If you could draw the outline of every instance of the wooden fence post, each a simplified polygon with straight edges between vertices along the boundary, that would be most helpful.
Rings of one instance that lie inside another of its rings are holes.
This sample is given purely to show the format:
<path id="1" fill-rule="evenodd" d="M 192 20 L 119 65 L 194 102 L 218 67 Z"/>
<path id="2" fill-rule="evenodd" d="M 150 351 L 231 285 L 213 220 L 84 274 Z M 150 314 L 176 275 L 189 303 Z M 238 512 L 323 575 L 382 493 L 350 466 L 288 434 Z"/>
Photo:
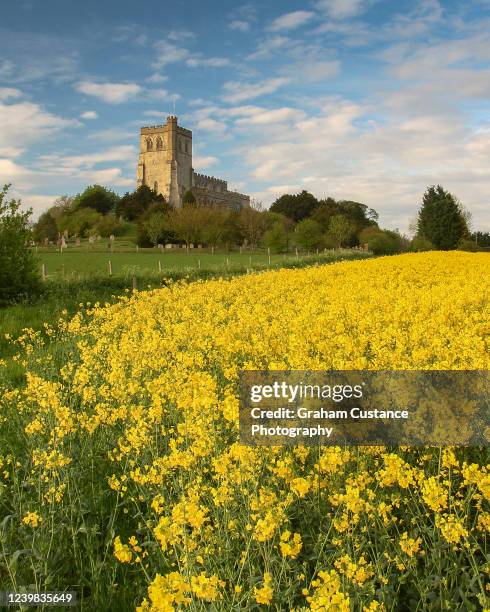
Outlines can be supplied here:
<path id="1" fill-rule="evenodd" d="M 45 281 L 46 279 L 46 267 L 44 263 L 42 265 L 42 280 Z"/>
<path id="2" fill-rule="evenodd" d="M 111 260 L 108 261 L 108 266 L 109 276 L 112 276 L 112 267 Z"/>
<path id="3" fill-rule="evenodd" d="M 132 278 L 132 289 L 135 290 L 137 289 L 137 279 L 135 275 L 133 275 Z"/>

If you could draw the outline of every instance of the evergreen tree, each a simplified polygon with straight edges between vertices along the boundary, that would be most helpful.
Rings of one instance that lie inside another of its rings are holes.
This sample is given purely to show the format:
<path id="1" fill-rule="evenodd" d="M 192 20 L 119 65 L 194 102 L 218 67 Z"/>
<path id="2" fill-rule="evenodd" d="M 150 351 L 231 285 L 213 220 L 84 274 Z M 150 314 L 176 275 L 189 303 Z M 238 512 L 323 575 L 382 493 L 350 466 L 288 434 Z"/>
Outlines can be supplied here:
<path id="1" fill-rule="evenodd" d="M 432 243 L 436 249 L 445 250 L 449 250 L 457 248 L 458 244 L 468 233 L 467 225 L 462 211 L 460 206 L 452 194 L 445 190 L 439 185 L 429 187 L 424 194 L 422 205 L 418 215 L 417 228 L 417 235 L 424 238 Z"/>

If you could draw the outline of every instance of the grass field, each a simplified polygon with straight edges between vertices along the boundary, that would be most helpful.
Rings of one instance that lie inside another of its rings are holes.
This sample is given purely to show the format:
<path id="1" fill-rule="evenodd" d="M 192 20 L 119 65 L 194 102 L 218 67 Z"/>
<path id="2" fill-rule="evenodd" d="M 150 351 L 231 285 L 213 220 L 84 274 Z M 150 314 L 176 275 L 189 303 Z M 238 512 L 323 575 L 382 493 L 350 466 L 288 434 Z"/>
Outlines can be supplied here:
<path id="1" fill-rule="evenodd" d="M 300 261 L 317 262 L 326 262 L 339 258 L 339 252 L 321 252 L 317 257 L 316 253 L 310 255 L 302 254 L 297 257 L 295 253 L 269 255 L 265 251 L 245 252 L 220 252 L 212 253 L 208 251 L 193 249 L 188 252 L 182 251 L 160 251 L 156 249 L 141 249 L 137 252 L 121 251 L 110 252 L 90 251 L 82 249 L 65 250 L 62 254 L 58 251 L 39 251 L 38 256 L 41 265 L 44 264 L 47 277 L 73 279 L 95 275 L 109 276 L 109 262 L 111 263 L 112 275 L 126 277 L 130 275 L 147 274 L 169 271 L 209 270 L 215 272 L 230 271 L 260 270 L 266 267 L 279 267 Z"/>

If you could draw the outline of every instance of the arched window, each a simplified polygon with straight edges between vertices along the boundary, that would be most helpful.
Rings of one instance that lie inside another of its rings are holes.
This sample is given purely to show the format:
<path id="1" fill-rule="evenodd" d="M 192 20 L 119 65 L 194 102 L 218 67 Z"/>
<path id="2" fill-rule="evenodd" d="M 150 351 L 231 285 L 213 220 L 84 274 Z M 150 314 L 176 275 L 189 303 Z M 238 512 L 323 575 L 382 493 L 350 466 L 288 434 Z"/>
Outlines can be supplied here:
<path id="1" fill-rule="evenodd" d="M 159 137 L 158 136 L 156 143 L 156 149 L 158 150 L 162 150 L 163 146 L 163 142 L 161 138 Z"/>
<path id="2" fill-rule="evenodd" d="M 147 147 L 147 151 L 151 151 L 153 148 L 153 143 L 151 139 L 152 138 L 147 138 L 146 143 Z"/>
<path id="3" fill-rule="evenodd" d="M 154 182 L 154 186 L 153 188 L 156 193 L 158 193 L 158 185 L 157 181 Z"/>

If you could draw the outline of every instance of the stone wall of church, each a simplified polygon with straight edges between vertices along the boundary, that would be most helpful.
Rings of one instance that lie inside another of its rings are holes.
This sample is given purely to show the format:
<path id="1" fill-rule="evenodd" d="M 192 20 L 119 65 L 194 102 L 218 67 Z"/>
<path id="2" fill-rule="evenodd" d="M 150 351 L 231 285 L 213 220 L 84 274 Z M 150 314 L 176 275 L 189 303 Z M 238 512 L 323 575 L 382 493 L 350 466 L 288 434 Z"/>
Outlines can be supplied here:
<path id="1" fill-rule="evenodd" d="M 198 202 L 205 205 L 212 205 L 232 208 L 238 210 L 245 206 L 251 205 L 249 196 L 228 190 L 226 181 L 210 176 L 193 172 L 193 185 L 192 190 Z"/>

